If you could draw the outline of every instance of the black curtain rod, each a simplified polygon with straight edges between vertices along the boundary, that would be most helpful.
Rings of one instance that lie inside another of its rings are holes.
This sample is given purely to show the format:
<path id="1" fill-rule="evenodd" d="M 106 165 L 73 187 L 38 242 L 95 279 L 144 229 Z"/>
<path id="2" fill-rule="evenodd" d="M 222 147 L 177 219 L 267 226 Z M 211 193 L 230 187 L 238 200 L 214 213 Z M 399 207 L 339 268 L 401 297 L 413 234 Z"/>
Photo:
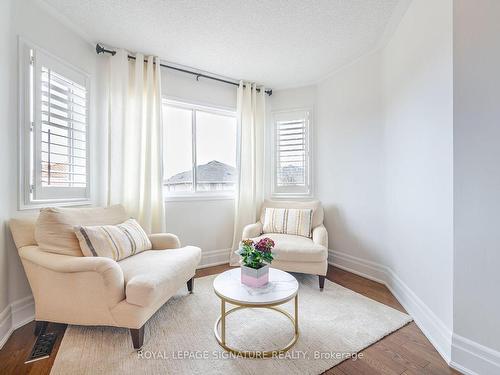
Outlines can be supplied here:
<path id="1" fill-rule="evenodd" d="M 180 68 L 160 63 L 160 66 L 166 68 L 178 71 L 196 76 L 196 80 L 199 80 L 200 77 L 205 78 L 224 83 L 236 86 L 239 86 L 239 83 L 218 78 L 200 73 Z M 113 57 L 116 53 L 116 51 L 106 49 L 99 44 L 96 44 L 96 50 L 97 54 L 106 53 L 111 54 Z M 265 93 L 270 96 L 271 96 L 273 92 L 271 88 L 270 90 L 265 90 Z M 136 60 L 136 56 L 128 55 L 128 58 L 131 59 Z M 260 92 L 260 89 L 257 88 L 257 91 Z"/>

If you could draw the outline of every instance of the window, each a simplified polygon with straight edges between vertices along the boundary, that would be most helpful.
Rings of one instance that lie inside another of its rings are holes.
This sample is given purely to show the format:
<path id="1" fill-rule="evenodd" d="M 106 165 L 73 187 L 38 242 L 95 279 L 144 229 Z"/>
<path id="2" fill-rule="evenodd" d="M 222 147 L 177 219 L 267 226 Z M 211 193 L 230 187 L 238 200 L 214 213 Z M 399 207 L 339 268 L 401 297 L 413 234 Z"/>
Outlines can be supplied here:
<path id="1" fill-rule="evenodd" d="M 88 76 L 40 49 L 23 44 L 20 57 L 24 69 L 21 81 L 21 89 L 24 107 L 21 128 L 23 173 L 22 184 L 24 188 L 24 205 L 44 204 L 88 202 L 89 194 L 88 124 L 89 82 Z"/>
<path id="2" fill-rule="evenodd" d="M 211 194 L 225 195 L 234 193 L 237 176 L 236 159 L 237 123 L 235 113 L 231 111 L 179 102 L 165 100 L 163 106 L 165 146 L 164 175 L 164 184 L 168 196 L 185 195 L 201 196 Z"/>
<path id="3" fill-rule="evenodd" d="M 272 192 L 274 196 L 311 196 L 310 155 L 310 111 L 300 110 L 301 111 L 279 112 L 273 114 L 274 119 L 273 156 L 273 190 Z"/>

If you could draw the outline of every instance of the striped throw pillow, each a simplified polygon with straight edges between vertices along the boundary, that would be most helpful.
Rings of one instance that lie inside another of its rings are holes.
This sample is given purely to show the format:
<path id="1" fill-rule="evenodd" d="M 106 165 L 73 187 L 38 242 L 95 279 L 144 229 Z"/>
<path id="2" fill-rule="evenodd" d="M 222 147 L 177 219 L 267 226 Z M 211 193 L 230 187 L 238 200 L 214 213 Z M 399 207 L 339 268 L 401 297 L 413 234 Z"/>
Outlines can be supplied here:
<path id="1" fill-rule="evenodd" d="M 74 228 L 82 251 L 84 256 L 107 257 L 117 261 L 138 253 L 142 251 L 152 249 L 151 241 L 140 225 L 133 219 L 129 219 L 121 224 L 115 225 L 89 226 L 78 226 Z"/>
<path id="2" fill-rule="evenodd" d="M 312 215 L 313 211 L 312 209 L 297 209 L 275 208 L 265 208 L 265 213 L 264 217 L 263 230 L 264 233 L 276 233 L 297 235 L 311 238 Z"/>

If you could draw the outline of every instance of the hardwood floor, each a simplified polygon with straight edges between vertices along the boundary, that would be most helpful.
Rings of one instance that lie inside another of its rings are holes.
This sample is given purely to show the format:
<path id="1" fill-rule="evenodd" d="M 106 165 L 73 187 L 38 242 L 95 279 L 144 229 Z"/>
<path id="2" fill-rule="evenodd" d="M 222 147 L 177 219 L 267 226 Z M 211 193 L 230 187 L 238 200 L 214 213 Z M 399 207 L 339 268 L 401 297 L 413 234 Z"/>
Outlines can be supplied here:
<path id="1" fill-rule="evenodd" d="M 413 321 L 408 325 L 395 332 L 362 351 L 363 356 L 355 360 L 347 360 L 323 374 L 329 375 L 369 375 L 378 374 L 433 375 L 460 374 L 448 366 Z M 47 331 L 58 332 L 58 338 L 50 358 L 42 360 L 25 365 L 24 362 L 28 355 L 35 340 L 33 333 L 34 321 L 15 331 L 0 352 L 0 374 L 49 374 L 49 373 L 67 325 L 50 323 Z M 403 308 L 385 286 L 337 268 L 330 267 L 327 276 L 329 280 L 382 303 L 404 312 Z M 222 272 L 230 267 L 227 265 L 221 265 L 198 270 L 195 277 L 201 277 Z"/>

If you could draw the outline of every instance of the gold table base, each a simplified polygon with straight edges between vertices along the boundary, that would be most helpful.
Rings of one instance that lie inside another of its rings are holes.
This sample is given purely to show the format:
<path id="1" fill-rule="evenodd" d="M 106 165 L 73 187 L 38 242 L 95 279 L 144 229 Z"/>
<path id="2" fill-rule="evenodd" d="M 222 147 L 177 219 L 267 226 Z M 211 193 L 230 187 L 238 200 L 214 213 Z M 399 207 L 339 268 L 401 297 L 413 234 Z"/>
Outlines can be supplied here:
<path id="1" fill-rule="evenodd" d="M 214 327 L 214 334 L 217 341 L 222 348 L 231 353 L 248 358 L 266 358 L 279 355 L 286 352 L 295 345 L 299 337 L 298 320 L 298 294 L 297 294 L 289 299 L 278 303 L 261 305 L 241 304 L 231 300 L 229 300 L 217 294 L 221 300 L 221 314 L 216 321 Z M 286 316 L 292 323 L 294 327 L 294 335 L 290 342 L 285 347 L 267 351 L 258 351 L 240 350 L 226 344 L 226 316 L 234 312 L 245 308 L 267 308 L 278 312 Z M 291 300 L 294 297 L 294 316 L 284 310 L 275 306 L 283 304 Z M 230 303 L 237 306 L 227 311 L 225 308 L 226 302 Z M 219 325 L 221 325 L 220 333 L 219 335 Z"/>

